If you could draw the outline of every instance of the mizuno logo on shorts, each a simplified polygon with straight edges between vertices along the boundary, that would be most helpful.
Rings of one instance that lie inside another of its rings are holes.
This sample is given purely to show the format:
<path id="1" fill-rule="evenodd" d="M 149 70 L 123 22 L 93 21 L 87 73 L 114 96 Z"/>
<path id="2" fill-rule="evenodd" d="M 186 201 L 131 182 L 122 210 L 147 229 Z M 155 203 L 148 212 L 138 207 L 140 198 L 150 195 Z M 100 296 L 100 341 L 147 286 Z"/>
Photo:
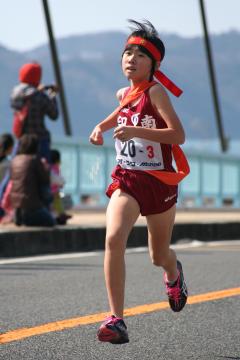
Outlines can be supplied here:
<path id="1" fill-rule="evenodd" d="M 164 198 L 164 202 L 167 202 L 171 200 L 175 197 L 177 196 L 177 194 L 173 194 L 175 195 L 170 196 L 165 199 Z"/>

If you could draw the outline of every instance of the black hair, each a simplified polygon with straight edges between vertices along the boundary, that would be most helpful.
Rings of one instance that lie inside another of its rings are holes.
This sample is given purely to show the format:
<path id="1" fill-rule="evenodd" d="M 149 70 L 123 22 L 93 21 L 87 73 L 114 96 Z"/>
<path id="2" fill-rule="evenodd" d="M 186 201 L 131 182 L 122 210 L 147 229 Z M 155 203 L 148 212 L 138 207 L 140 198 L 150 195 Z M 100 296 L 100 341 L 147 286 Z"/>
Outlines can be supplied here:
<path id="1" fill-rule="evenodd" d="M 60 151 L 59 151 L 56 149 L 51 149 L 50 154 L 51 164 L 53 164 L 60 163 L 61 159 L 61 156 Z"/>
<path id="2" fill-rule="evenodd" d="M 131 19 L 128 19 L 129 24 L 130 23 L 134 25 L 129 27 L 132 31 L 133 32 L 129 35 L 128 39 L 133 36 L 140 37 L 149 41 L 157 48 L 161 55 L 161 61 L 162 61 L 165 55 L 165 48 L 164 44 L 160 38 L 158 33 L 154 26 L 147 20 L 143 20 L 143 22 L 141 23 Z M 144 53 L 151 58 L 152 62 L 152 67 L 151 71 L 150 80 L 152 80 L 155 70 L 156 60 L 148 50 L 144 47 L 140 45 L 137 45 L 139 47 L 140 51 Z M 123 53 L 127 50 L 136 45 L 131 44 L 128 44 L 125 49 Z"/>
<path id="3" fill-rule="evenodd" d="M 0 135 L 0 158 L 4 158 L 6 156 L 6 152 L 11 148 L 13 147 L 14 143 L 14 139 L 12 135 L 8 133 L 7 133 Z"/>
<path id="4" fill-rule="evenodd" d="M 38 152 L 39 142 L 38 137 L 34 134 L 25 134 L 20 138 L 19 145 L 18 154 L 23 154 L 36 155 Z"/>

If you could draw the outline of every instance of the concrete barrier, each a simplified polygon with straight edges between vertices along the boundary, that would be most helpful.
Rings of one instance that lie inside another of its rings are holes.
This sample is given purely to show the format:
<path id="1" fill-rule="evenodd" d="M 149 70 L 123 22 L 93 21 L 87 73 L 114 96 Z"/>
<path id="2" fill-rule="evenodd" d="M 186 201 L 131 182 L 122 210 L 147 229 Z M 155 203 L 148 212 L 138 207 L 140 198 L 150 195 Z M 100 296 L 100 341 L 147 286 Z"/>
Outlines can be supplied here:
<path id="1" fill-rule="evenodd" d="M 45 254 L 92 251 L 104 249 L 105 230 L 105 226 L 90 227 L 92 226 L 74 226 L 69 225 L 65 226 L 60 226 L 53 228 L 23 228 L 7 229 L 1 228 L 0 233 L 0 258 L 27 256 Z M 193 240 L 206 241 L 231 240 L 240 239 L 240 222 L 225 222 L 223 223 L 217 222 L 215 223 L 179 223 L 175 224 L 172 239 L 172 243 L 176 243 L 180 241 L 189 241 Z M 147 230 L 145 226 L 136 225 L 129 236 L 128 247 L 136 247 L 147 246 Z"/>

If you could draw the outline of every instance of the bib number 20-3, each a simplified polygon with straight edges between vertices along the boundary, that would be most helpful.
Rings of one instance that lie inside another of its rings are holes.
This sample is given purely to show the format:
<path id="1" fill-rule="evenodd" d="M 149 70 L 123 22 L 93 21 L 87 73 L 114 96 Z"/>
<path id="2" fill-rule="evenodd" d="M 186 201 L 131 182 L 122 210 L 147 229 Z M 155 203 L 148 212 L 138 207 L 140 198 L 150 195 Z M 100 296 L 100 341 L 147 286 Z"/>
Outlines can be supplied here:
<path id="1" fill-rule="evenodd" d="M 125 142 L 118 140 L 116 142 L 117 160 L 118 164 L 125 168 L 135 169 L 142 170 L 150 170 L 148 169 L 163 170 L 163 164 L 162 153 L 160 144 L 155 142 L 143 139 L 138 138 L 134 138 L 130 140 Z"/>

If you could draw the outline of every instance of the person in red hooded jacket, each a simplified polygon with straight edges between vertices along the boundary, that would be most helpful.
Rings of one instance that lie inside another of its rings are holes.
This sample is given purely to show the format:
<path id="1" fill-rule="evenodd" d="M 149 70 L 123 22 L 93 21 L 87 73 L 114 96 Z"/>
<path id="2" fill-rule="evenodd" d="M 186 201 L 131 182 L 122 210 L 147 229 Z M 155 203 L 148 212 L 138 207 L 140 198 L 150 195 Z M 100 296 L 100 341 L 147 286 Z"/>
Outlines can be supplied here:
<path id="1" fill-rule="evenodd" d="M 14 111 L 20 111 L 27 103 L 27 114 L 22 129 L 22 135 L 29 134 L 33 134 L 37 136 L 39 143 L 39 147 L 38 156 L 45 158 L 49 163 L 50 157 L 50 152 L 51 136 L 45 125 L 44 117 L 47 116 L 52 120 L 56 120 L 59 114 L 56 96 L 57 92 L 57 86 L 53 85 L 45 86 L 40 83 L 42 75 L 42 66 L 36 62 L 30 62 L 32 63 L 27 63 L 22 66 L 19 71 L 19 79 L 20 83 L 13 88 L 10 99 L 11 105 Z"/>

